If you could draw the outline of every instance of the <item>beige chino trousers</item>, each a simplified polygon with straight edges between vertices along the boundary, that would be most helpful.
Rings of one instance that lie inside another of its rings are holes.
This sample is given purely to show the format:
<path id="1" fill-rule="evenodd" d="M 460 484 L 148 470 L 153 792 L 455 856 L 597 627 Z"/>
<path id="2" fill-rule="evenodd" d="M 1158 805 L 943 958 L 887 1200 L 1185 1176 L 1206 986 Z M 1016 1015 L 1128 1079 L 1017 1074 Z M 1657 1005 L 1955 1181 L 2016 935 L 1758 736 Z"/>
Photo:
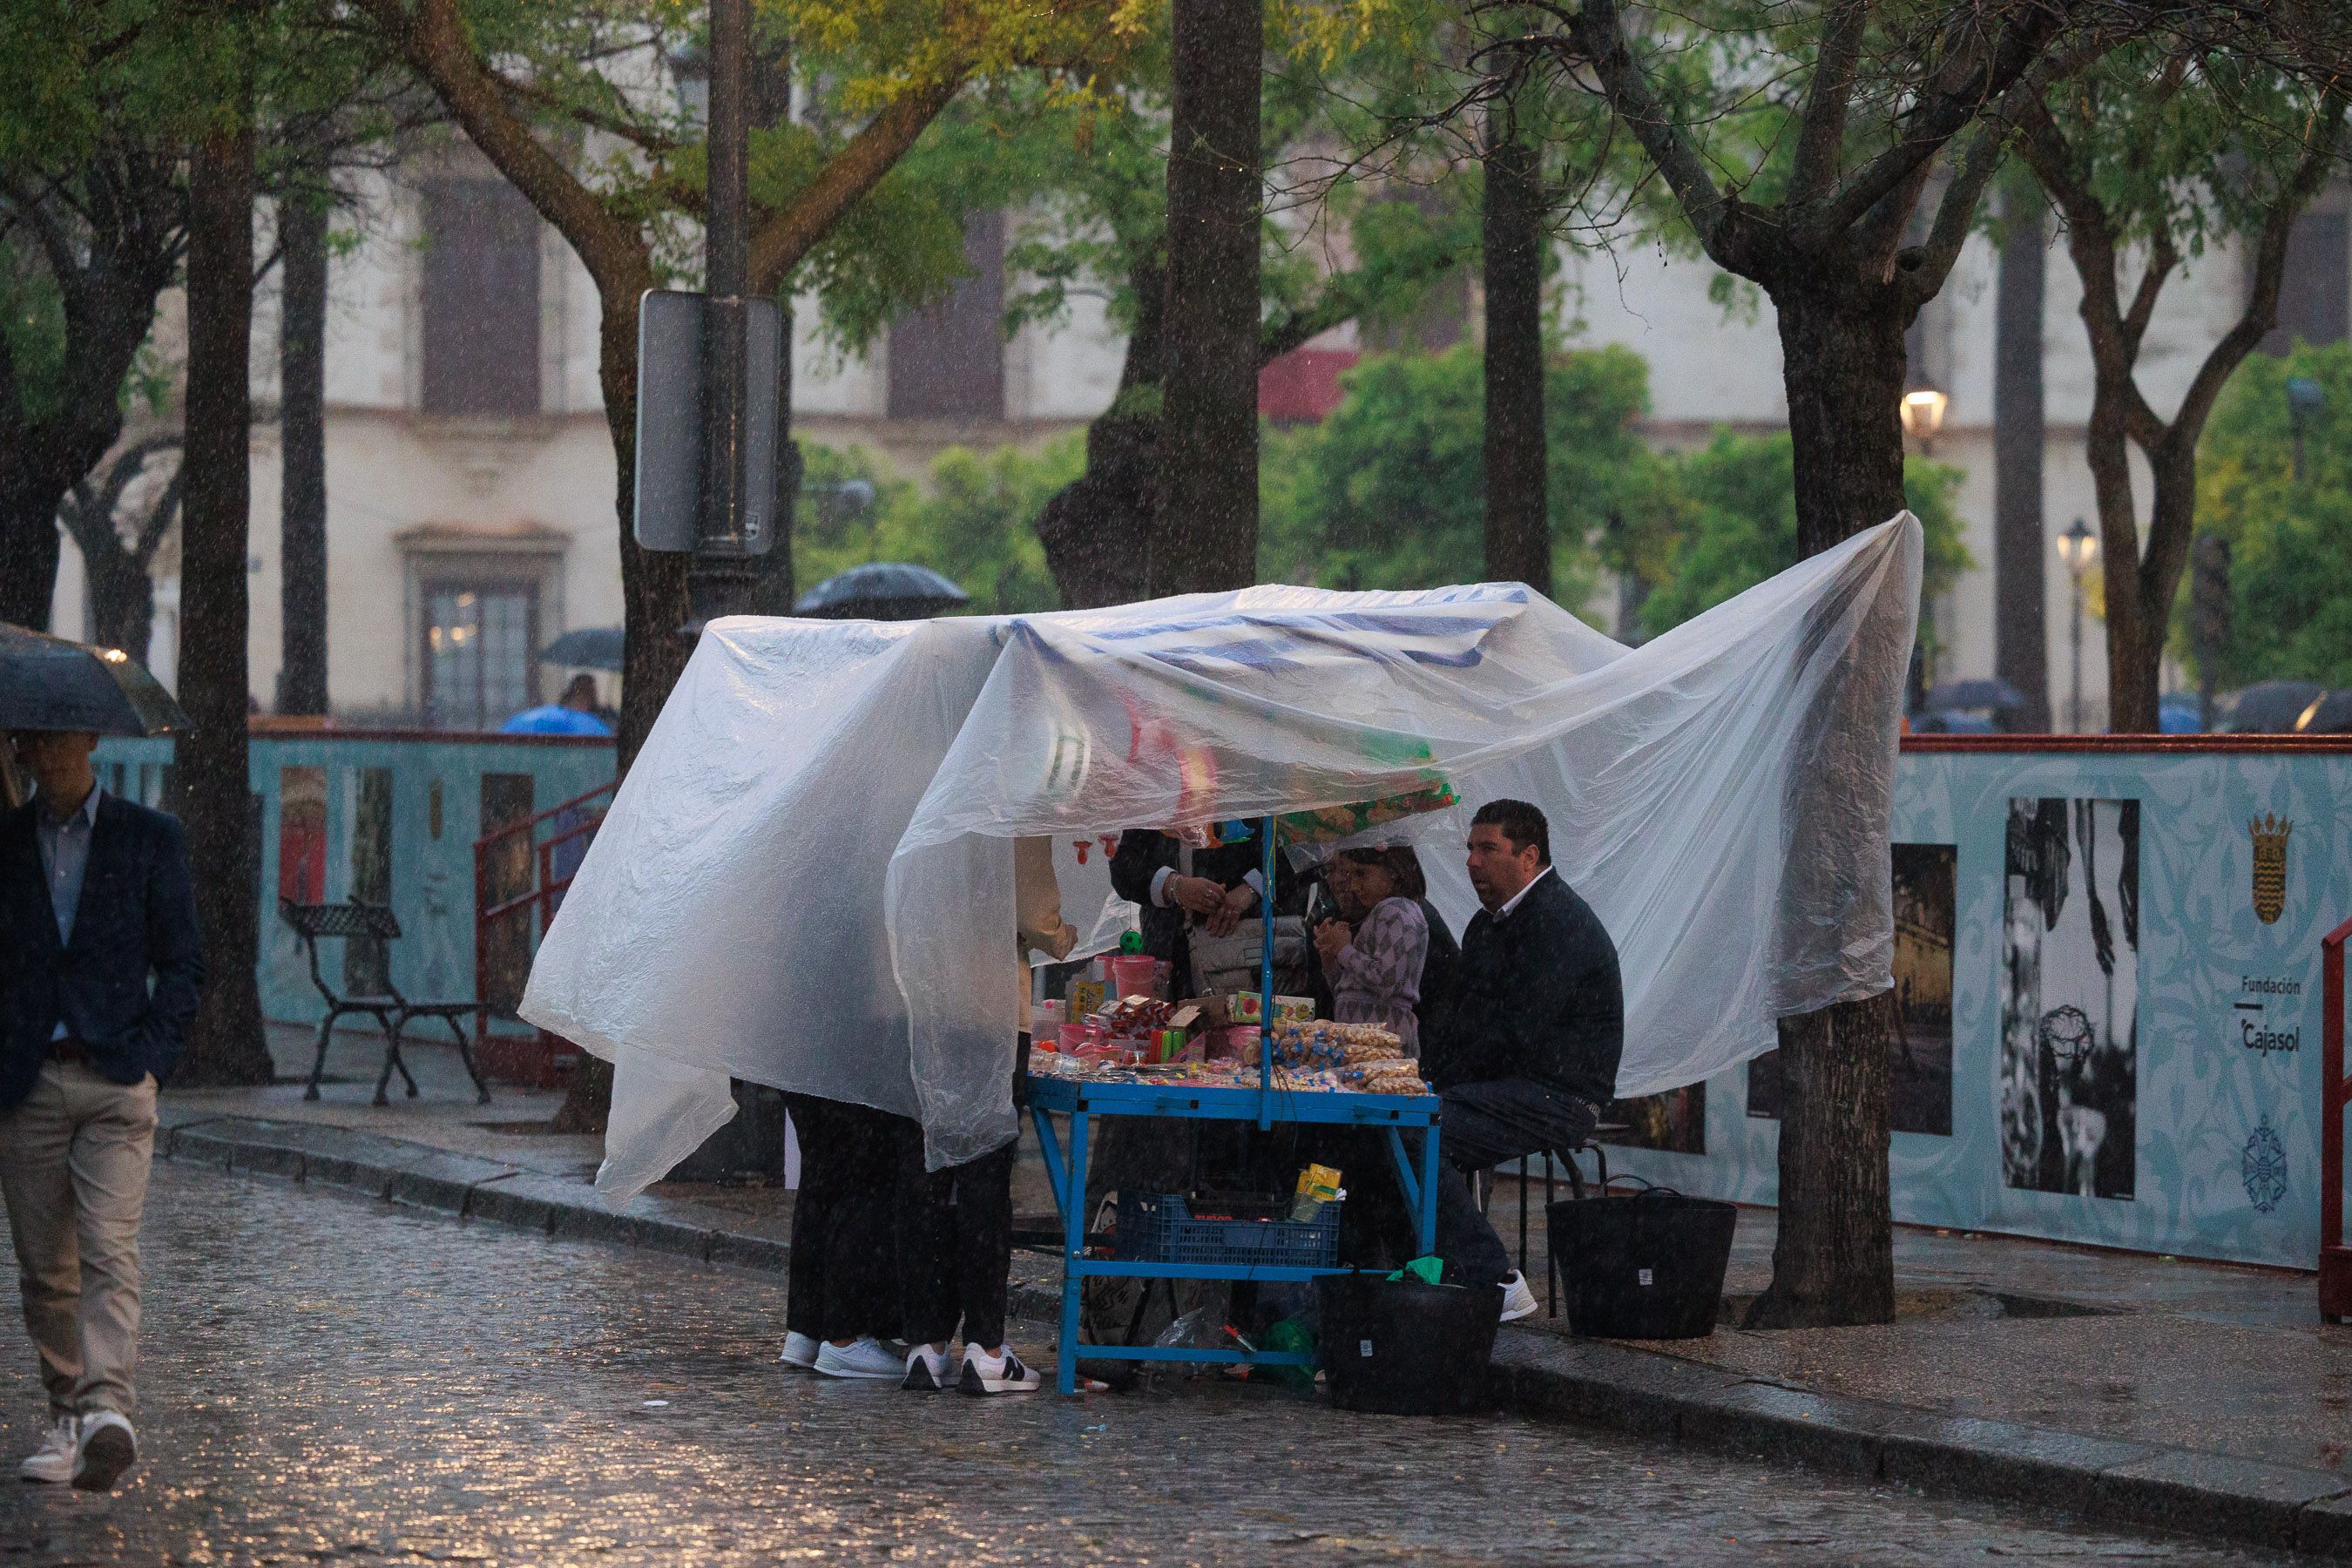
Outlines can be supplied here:
<path id="1" fill-rule="evenodd" d="M 105 1411 L 131 1415 L 140 1310 L 138 1239 L 156 1125 L 156 1082 L 151 1075 L 136 1086 L 118 1085 L 86 1065 L 47 1060 L 27 1100 L 0 1115 L 0 1198 L 5 1198 L 20 1278 L 24 1314 L 54 1415 Z"/>

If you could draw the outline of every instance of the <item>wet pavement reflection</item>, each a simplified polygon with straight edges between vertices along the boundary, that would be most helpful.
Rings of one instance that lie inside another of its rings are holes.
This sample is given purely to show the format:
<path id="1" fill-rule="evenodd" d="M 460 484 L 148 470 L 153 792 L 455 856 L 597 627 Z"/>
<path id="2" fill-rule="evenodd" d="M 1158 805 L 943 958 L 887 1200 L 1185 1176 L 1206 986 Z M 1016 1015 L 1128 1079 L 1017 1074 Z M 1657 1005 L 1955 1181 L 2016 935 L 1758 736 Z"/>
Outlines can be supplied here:
<path id="1" fill-rule="evenodd" d="M 1062 1401 L 1049 1394 L 985 1401 L 819 1381 L 776 1366 L 784 1301 L 781 1281 L 406 1213 L 332 1193 L 159 1163 L 150 1201 L 142 1465 L 111 1498 L 12 1484 L 0 1490 L 0 1562 L 11 1563 L 742 1563 L 789 1561 L 1187 1563 L 1791 1561 L 1946 1562 L 1959 1558 L 2147 1558 L 2212 1563 L 2242 1559 L 2186 1543 L 2104 1534 L 1983 1505 L 1940 1501 L 1526 1420 L 1414 1421 L 1347 1415 L 1272 1390 L 1201 1382 L 1168 1393 Z M 31 1356 L 9 1321 L 0 1436 L 9 1464 L 35 1445 L 43 1415 Z"/>

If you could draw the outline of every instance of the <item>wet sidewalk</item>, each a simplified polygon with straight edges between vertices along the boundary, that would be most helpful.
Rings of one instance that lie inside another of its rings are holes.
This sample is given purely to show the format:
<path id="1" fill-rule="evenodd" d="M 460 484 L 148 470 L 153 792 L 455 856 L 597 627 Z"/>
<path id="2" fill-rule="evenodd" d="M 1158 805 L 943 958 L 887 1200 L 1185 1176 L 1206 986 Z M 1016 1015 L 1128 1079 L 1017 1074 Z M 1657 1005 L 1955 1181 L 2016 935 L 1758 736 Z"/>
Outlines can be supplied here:
<path id="1" fill-rule="evenodd" d="M 1915 1228 L 1896 1230 L 1897 1322 L 1874 1328 L 1750 1332 L 1735 1327 L 1738 1310 L 1769 1280 L 1773 1215 L 1743 1212 L 1727 1284 L 1727 1324 L 1708 1339 L 1652 1344 L 1571 1340 L 1564 1319 L 1539 1315 L 1503 1335 L 1496 1352 L 1496 1390 L 1509 1406 L 1940 1489 L 2038 1501 L 2091 1516 L 2352 1557 L 2352 1328 L 2321 1326 L 2310 1274 L 2108 1252 L 2017 1238 Z M 784 1267 L 792 1194 L 773 1187 L 664 1182 L 614 1215 L 592 1190 L 599 1140 L 544 1132 L 561 1096 L 493 1085 L 494 1105 L 478 1107 L 450 1049 L 408 1051 L 423 1094 L 372 1106 L 379 1040 L 338 1036 L 320 1101 L 305 1102 L 299 1080 L 257 1089 L 167 1092 L 159 1153 L 358 1188 L 414 1206 L 771 1271 Z M 1024 1253 L 1015 1257 L 1016 1307 L 1044 1311 L 1059 1280 L 1053 1258 Z M 1517 1183 L 1501 1182 L 1489 1215 L 1507 1244 L 1517 1247 Z M 284 1072 L 308 1070 L 309 1036 L 286 1030 L 272 1040 Z M 1529 1279 L 1545 1278 L 1539 1183 L 1529 1224 Z M 1037 1209 L 1043 1184 L 1024 1170 L 1017 1207 Z"/>

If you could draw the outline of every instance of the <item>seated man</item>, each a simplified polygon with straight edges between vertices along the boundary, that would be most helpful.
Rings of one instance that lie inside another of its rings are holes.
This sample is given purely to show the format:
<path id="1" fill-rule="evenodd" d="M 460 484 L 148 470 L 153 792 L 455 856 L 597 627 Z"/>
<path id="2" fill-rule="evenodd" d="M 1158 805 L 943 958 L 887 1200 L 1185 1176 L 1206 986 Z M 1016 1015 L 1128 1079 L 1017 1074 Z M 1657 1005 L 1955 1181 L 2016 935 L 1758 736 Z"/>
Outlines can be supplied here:
<path id="1" fill-rule="evenodd" d="M 1458 1267 L 1465 1282 L 1505 1285 L 1504 1321 L 1534 1313 L 1537 1300 L 1471 1196 L 1465 1173 L 1549 1149 L 1570 1151 L 1580 1146 L 1612 1095 L 1622 1049 L 1623 1013 L 1620 965 L 1612 941 L 1592 910 L 1551 868 L 1547 818 L 1530 803 L 1499 799 L 1476 812 L 1468 841 L 1467 870 L 1482 906 L 1463 937 L 1458 991 L 1438 1041 L 1424 1047 L 1424 1071 L 1442 1096 L 1444 1167 L 1438 1176 L 1437 1253 Z"/>

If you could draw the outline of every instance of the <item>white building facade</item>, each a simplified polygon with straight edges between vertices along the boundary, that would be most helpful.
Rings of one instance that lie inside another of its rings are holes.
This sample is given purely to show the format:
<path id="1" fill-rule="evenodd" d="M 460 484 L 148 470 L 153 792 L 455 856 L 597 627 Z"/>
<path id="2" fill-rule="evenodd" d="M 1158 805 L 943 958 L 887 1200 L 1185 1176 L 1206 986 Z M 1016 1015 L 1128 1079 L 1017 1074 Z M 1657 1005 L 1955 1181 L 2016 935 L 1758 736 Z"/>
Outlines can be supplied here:
<path id="1" fill-rule="evenodd" d="M 598 296 L 567 246 L 481 161 L 463 152 L 380 176 L 359 192 L 356 243 L 332 259 L 327 352 L 331 703 L 341 721 L 484 729 L 555 692 L 535 653 L 567 629 L 616 626 L 622 616 L 614 468 L 597 379 Z M 901 322 L 866 356 L 843 357 L 817 341 L 810 310 L 799 312 L 793 394 L 795 434 L 805 442 L 866 447 L 911 473 L 946 446 L 1033 445 L 1085 426 L 1114 395 L 1124 345 L 1095 300 L 1079 298 L 1065 322 L 1002 338 L 1004 222 L 989 215 L 967 234 L 973 276 L 942 304 Z M 1785 427 L 1780 351 L 1769 302 L 1751 297 L 1729 312 L 1710 299 L 1711 266 L 1639 248 L 1566 257 L 1559 305 L 1579 344 L 1625 344 L 1648 361 L 1653 406 L 1645 434 L 1659 446 L 1696 446 L 1720 426 L 1753 433 Z M 1929 610 L 1940 642 L 1939 679 L 1993 673 L 1992 395 L 1994 250 L 1977 241 L 1915 333 L 1927 375 L 1950 400 L 1932 456 L 1967 472 L 1958 500 L 1974 567 Z M 2047 438 L 2043 517 L 2053 545 L 2044 574 L 2053 713 L 2063 726 L 2074 670 L 2066 643 L 2072 584 L 2053 549 L 2057 533 L 2095 510 L 2082 444 L 2092 384 L 2073 268 L 2053 239 L 2043 326 Z M 2210 255 L 2168 289 L 2143 360 L 2152 401 L 2168 411 L 2245 297 L 2242 263 L 2226 250 Z M 250 650 L 254 696 L 268 708 L 279 667 L 279 460 L 276 424 L 263 421 L 253 436 Z M 2340 296 L 2352 289 L 2339 199 L 2306 221 L 2286 315 L 2307 336 L 2342 335 Z M 253 363 L 257 409 L 275 405 L 276 301 L 267 289 L 257 302 Z M 151 663 L 167 678 L 177 663 L 176 583 L 164 558 Z M 2096 622 L 2083 637 L 2084 727 L 2104 726 L 2105 668 Z M 70 637 L 87 625 L 80 566 L 68 540 L 53 626 Z M 1353 353 L 1351 331 L 1310 344 L 1329 363 Z"/>

